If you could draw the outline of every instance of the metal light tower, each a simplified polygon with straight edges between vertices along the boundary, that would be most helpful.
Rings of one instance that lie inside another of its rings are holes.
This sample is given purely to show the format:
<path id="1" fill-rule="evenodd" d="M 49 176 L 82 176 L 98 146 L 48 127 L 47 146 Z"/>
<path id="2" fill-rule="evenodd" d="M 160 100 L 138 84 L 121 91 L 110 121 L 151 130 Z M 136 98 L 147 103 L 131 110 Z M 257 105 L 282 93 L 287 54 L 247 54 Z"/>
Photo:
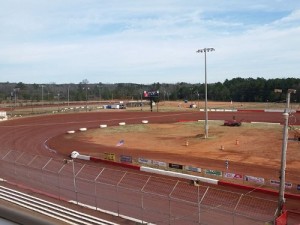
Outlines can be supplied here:
<path id="1" fill-rule="evenodd" d="M 44 92 L 43 87 L 44 89 L 44 85 L 41 85 L 42 91 L 42 107 L 44 105 L 43 98 Z"/>
<path id="2" fill-rule="evenodd" d="M 207 102 L 207 75 L 206 58 L 206 52 L 215 51 L 215 49 L 213 48 L 203 48 L 205 49 L 200 49 L 195 52 L 199 53 L 203 53 L 204 51 L 205 61 L 205 138 L 208 138 L 208 119 Z"/>
<path id="3" fill-rule="evenodd" d="M 70 101 L 69 96 L 69 91 L 70 87 L 69 85 L 67 90 L 68 100 L 68 107 L 69 105 L 69 99 Z"/>
<path id="4" fill-rule="evenodd" d="M 88 110 L 88 90 L 91 88 L 87 87 L 82 88 L 85 89 L 86 93 L 86 113 Z"/>
<path id="5" fill-rule="evenodd" d="M 292 93 L 296 93 L 296 90 L 292 89 L 288 89 L 286 101 L 286 107 L 283 114 L 284 120 L 283 136 L 282 149 L 281 161 L 280 180 L 280 184 L 279 195 L 277 213 L 277 218 L 280 214 L 281 215 L 284 205 L 285 201 L 284 195 L 285 189 L 285 180 L 286 160 L 287 145 L 288 137 L 288 125 L 290 109 L 290 94 Z M 278 90 L 276 91 L 275 89 L 275 92 L 278 92 Z"/>

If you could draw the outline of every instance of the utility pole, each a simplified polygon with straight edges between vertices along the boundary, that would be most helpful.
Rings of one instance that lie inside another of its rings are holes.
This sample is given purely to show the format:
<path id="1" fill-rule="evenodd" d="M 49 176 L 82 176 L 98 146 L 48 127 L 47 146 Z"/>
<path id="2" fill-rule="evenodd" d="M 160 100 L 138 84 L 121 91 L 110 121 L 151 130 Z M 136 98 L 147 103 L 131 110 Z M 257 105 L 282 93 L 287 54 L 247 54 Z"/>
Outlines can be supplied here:
<path id="1" fill-rule="evenodd" d="M 285 192 L 285 184 L 286 164 L 286 154 L 287 150 L 288 134 L 288 128 L 290 108 L 290 97 L 291 93 L 296 93 L 296 90 L 292 89 L 288 89 L 287 94 L 286 103 L 286 107 L 283 114 L 284 122 L 283 133 L 282 152 L 281 159 L 280 180 L 280 186 L 279 193 L 278 206 L 276 215 L 277 217 L 281 215 L 282 214 L 285 202 L 284 194 Z M 276 89 L 275 92 L 281 92 L 281 90 Z"/>

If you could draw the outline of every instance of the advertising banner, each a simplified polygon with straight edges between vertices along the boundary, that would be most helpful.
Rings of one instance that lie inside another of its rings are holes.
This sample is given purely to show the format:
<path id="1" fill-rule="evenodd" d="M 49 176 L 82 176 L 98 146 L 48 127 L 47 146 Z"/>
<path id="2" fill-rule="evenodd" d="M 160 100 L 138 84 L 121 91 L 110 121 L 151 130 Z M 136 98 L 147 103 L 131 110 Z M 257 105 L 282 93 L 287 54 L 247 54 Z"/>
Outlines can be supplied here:
<path id="1" fill-rule="evenodd" d="M 251 182 L 255 183 L 264 184 L 265 180 L 264 182 L 264 178 L 257 177 L 245 175 L 244 178 L 245 176 L 245 181 Z"/>
<path id="2" fill-rule="evenodd" d="M 145 91 L 143 92 L 144 98 L 158 98 L 159 96 L 159 91 L 158 90 L 156 91 Z"/>
<path id="3" fill-rule="evenodd" d="M 213 170 L 207 170 L 206 168 L 205 173 L 205 174 L 217 176 L 222 176 L 222 172 L 221 171 Z"/>
<path id="4" fill-rule="evenodd" d="M 169 163 L 169 168 L 179 169 L 183 169 L 183 165 L 171 163 Z"/>
<path id="5" fill-rule="evenodd" d="M 197 172 L 201 173 L 201 168 L 194 167 L 190 166 L 185 166 L 184 169 L 188 171 Z"/>
<path id="6" fill-rule="evenodd" d="M 161 167 L 167 167 L 167 163 L 154 160 L 152 162 L 153 165 Z"/>
<path id="7" fill-rule="evenodd" d="M 297 190 L 299 190 L 300 192 L 300 184 L 297 185 Z"/>
<path id="8" fill-rule="evenodd" d="M 123 162 L 128 163 L 132 163 L 132 157 L 131 156 L 121 155 L 120 157 L 120 161 Z"/>
<path id="9" fill-rule="evenodd" d="M 114 161 L 115 161 L 115 154 L 113 153 L 104 153 L 105 157 L 104 156 L 105 160 Z"/>
<path id="10" fill-rule="evenodd" d="M 152 164 L 152 160 L 142 158 L 138 158 L 138 162 L 144 164 L 151 165 Z"/>
<path id="11" fill-rule="evenodd" d="M 230 173 L 225 172 L 224 175 L 225 178 L 234 179 L 242 180 L 243 179 L 243 175 L 240 174 Z"/>
<path id="12" fill-rule="evenodd" d="M 280 181 L 276 180 L 270 180 L 271 187 L 272 186 L 279 186 L 280 185 Z M 286 181 L 285 186 L 286 188 L 291 189 L 292 187 L 292 183 L 287 183 Z"/>

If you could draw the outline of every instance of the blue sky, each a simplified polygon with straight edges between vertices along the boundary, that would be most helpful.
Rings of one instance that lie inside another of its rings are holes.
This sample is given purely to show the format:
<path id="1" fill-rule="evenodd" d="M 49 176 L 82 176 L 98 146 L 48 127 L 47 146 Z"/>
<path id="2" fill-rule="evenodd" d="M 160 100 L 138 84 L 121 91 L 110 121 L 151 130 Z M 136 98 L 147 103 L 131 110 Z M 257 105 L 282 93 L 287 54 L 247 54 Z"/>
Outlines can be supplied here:
<path id="1" fill-rule="evenodd" d="M 214 52 L 207 53 L 207 69 L 208 83 L 222 82 L 236 77 L 249 78 L 265 77 L 265 79 L 295 77 L 300 79 L 300 1 L 294 0 L 209 0 L 62 0 L 0 0 L 0 82 L 49 83 L 78 83 L 86 79 L 91 83 L 135 83 L 150 84 L 155 82 L 166 83 L 186 82 L 191 83 L 204 83 L 204 54 L 195 53 L 199 48 L 215 48 Z"/>

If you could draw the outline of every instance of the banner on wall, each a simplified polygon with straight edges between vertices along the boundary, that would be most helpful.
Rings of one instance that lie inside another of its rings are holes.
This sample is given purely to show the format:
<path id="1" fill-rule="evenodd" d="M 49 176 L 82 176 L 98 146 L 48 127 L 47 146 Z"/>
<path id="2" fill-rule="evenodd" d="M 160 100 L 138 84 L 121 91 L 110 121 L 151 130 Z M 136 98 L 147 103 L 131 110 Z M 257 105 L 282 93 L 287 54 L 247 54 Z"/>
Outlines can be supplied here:
<path id="1" fill-rule="evenodd" d="M 121 155 L 120 157 L 120 161 L 123 162 L 128 163 L 132 163 L 132 157 L 131 156 Z"/>
<path id="2" fill-rule="evenodd" d="M 167 163 L 154 160 L 153 159 L 152 163 L 154 166 L 165 167 L 167 167 Z"/>
<path id="3" fill-rule="evenodd" d="M 222 172 L 220 171 L 214 170 L 210 170 L 206 169 L 205 172 L 205 174 L 217 176 L 222 176 Z"/>
<path id="4" fill-rule="evenodd" d="M 225 172 L 224 175 L 225 178 L 234 179 L 242 180 L 243 179 L 243 175 L 234 173 L 229 173 Z"/>
<path id="5" fill-rule="evenodd" d="M 152 164 L 152 160 L 142 158 L 138 158 L 138 162 L 144 164 L 151 165 Z"/>
<path id="6" fill-rule="evenodd" d="M 105 160 L 114 161 L 115 161 L 115 154 L 113 153 L 104 153 L 105 157 L 104 156 Z"/>
<path id="7" fill-rule="evenodd" d="M 169 168 L 177 169 L 181 169 L 182 170 L 183 169 L 183 165 L 171 163 L 169 163 Z"/>
<path id="8" fill-rule="evenodd" d="M 264 178 L 257 177 L 245 175 L 245 177 L 244 175 L 245 181 L 251 182 L 255 183 L 264 184 L 265 180 L 264 182 Z"/>
<path id="9" fill-rule="evenodd" d="M 201 173 L 201 168 L 199 168 L 191 166 L 185 166 L 184 169 L 188 171 L 197 172 Z"/>
<path id="10" fill-rule="evenodd" d="M 270 180 L 270 184 L 273 186 L 279 186 L 280 185 L 280 181 L 276 180 Z M 292 187 L 292 183 L 287 183 L 286 181 L 285 186 L 285 187 L 291 189 Z"/>

